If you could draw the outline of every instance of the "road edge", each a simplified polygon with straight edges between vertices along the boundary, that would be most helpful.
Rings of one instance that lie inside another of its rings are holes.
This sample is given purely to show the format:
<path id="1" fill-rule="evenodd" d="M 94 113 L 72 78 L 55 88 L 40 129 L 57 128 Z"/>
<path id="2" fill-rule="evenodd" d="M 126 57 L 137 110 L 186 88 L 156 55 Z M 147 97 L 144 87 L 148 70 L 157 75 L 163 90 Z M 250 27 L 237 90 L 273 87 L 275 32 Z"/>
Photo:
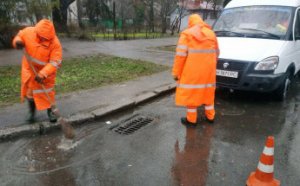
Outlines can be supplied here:
<path id="1" fill-rule="evenodd" d="M 78 113 L 71 116 L 65 119 L 72 125 L 75 126 L 82 125 L 89 122 L 96 121 L 104 117 L 117 112 L 127 109 L 132 108 L 136 106 L 150 101 L 155 98 L 157 98 L 166 94 L 170 93 L 176 89 L 176 83 L 172 83 L 170 84 L 164 85 L 157 88 L 152 91 L 145 92 L 133 98 L 125 100 L 124 101 L 109 105 L 109 106 L 104 108 L 96 109 L 87 113 Z M 22 137 L 27 136 L 33 136 L 45 134 L 51 131 L 55 130 L 60 129 L 60 125 L 57 123 L 52 123 L 43 121 L 37 123 L 25 125 L 24 124 L 20 125 L 16 125 L 12 127 L 7 127 L 0 130 L 0 141 L 4 141 Z"/>

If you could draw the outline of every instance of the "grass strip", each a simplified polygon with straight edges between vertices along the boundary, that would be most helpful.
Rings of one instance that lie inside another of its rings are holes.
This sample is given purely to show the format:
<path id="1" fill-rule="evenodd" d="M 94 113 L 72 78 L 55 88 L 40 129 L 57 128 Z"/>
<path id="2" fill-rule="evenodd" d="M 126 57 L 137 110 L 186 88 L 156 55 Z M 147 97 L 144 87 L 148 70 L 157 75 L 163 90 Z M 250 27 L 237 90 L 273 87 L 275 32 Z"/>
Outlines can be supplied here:
<path id="1" fill-rule="evenodd" d="M 62 66 L 58 72 L 56 82 L 56 90 L 57 94 L 89 89 L 111 84 L 119 83 L 140 77 L 163 71 L 168 69 L 168 67 L 144 61 L 103 55 L 98 55 L 98 56 L 74 58 L 63 61 Z M 20 66 L 5 66 L 0 68 L 0 106 L 8 105 L 19 101 L 20 89 Z"/>

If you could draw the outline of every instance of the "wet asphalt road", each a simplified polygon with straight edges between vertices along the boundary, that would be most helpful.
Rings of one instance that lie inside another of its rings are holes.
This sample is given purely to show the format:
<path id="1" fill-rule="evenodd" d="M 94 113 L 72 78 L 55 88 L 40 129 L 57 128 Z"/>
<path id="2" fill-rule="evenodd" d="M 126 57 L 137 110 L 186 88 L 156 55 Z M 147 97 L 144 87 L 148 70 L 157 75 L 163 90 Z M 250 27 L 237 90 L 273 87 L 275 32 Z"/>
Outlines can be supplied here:
<path id="1" fill-rule="evenodd" d="M 269 95 L 239 92 L 232 93 L 222 90 L 217 91 L 216 107 L 217 115 L 215 124 L 211 125 L 204 122 L 195 128 L 187 128 L 179 123 L 180 117 L 185 114 L 185 109 L 174 106 L 174 95 L 172 94 L 139 107 L 82 127 L 78 128 L 74 148 L 69 151 L 58 149 L 62 139 L 61 133 L 57 132 L 42 136 L 31 137 L 0 143 L 0 181 L 1 185 L 32 185 L 45 186 L 52 185 L 56 186 L 87 185 L 158 186 L 180 185 L 237 186 L 244 185 L 250 173 L 255 170 L 268 135 L 273 135 L 275 139 L 275 178 L 279 179 L 282 186 L 297 186 L 300 181 L 300 117 L 299 103 L 300 97 L 297 93 L 300 89 L 299 79 L 294 85 L 286 102 L 281 103 L 273 101 Z M 154 121 L 129 135 L 122 135 L 109 128 L 125 122 L 132 115 L 148 117 Z M 203 108 L 198 110 L 203 116 Z M 110 121 L 113 123 L 108 125 L 105 121 Z"/>
<path id="2" fill-rule="evenodd" d="M 159 64 L 168 65 L 172 65 L 173 62 L 174 52 L 160 51 L 154 48 L 161 46 L 173 46 L 177 43 L 178 37 L 172 37 L 170 38 L 146 39 L 135 40 L 115 41 L 95 41 L 97 42 L 81 41 L 72 39 L 62 38 L 61 42 L 63 49 L 63 59 L 93 55 L 100 54 L 112 55 L 120 57 L 135 59 L 139 59 Z M 15 65 L 20 65 L 22 54 L 21 50 L 10 49 L 5 50 L 0 50 L 0 66 Z"/>

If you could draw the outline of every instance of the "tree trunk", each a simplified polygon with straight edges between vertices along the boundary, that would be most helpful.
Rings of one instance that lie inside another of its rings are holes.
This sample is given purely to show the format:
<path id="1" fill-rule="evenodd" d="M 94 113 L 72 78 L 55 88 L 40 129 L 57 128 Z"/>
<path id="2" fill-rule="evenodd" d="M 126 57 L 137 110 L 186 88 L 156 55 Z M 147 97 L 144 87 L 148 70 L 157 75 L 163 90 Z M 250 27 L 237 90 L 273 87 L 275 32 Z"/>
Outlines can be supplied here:
<path id="1" fill-rule="evenodd" d="M 55 25 L 57 30 L 62 31 L 67 31 L 65 32 L 69 33 L 67 25 L 67 19 L 68 7 L 76 0 L 60 0 L 60 2 L 59 7 L 55 6 L 52 9 L 52 11 L 53 21 Z"/>
<path id="2" fill-rule="evenodd" d="M 151 0 L 150 11 L 150 28 L 153 33 L 155 31 L 154 26 L 154 0 Z"/>
<path id="3" fill-rule="evenodd" d="M 82 21 L 82 4 L 81 0 L 78 0 L 76 1 L 77 5 L 77 16 L 79 27 L 82 29 L 84 29 L 84 25 Z"/>
<path id="4" fill-rule="evenodd" d="M 162 28 L 162 33 L 166 33 L 167 27 L 167 21 L 165 16 L 163 19 L 162 17 L 162 26 L 161 24 Z"/>
<path id="5" fill-rule="evenodd" d="M 116 10 L 115 6 L 115 2 L 113 2 L 113 28 L 114 36 L 114 40 L 116 40 L 116 11 L 115 8 Z"/>

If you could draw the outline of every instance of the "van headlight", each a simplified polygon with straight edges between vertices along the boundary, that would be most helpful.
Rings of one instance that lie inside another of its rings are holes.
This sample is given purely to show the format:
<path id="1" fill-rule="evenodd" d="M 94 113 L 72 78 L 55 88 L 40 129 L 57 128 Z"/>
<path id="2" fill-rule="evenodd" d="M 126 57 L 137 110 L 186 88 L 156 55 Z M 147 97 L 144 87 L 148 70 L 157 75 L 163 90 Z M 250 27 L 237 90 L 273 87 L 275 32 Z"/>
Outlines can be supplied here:
<path id="1" fill-rule="evenodd" d="M 277 56 L 274 56 L 266 58 L 265 59 L 261 61 L 256 65 L 254 69 L 257 70 L 265 71 L 266 70 L 275 70 L 277 68 L 279 60 L 279 57 Z"/>

